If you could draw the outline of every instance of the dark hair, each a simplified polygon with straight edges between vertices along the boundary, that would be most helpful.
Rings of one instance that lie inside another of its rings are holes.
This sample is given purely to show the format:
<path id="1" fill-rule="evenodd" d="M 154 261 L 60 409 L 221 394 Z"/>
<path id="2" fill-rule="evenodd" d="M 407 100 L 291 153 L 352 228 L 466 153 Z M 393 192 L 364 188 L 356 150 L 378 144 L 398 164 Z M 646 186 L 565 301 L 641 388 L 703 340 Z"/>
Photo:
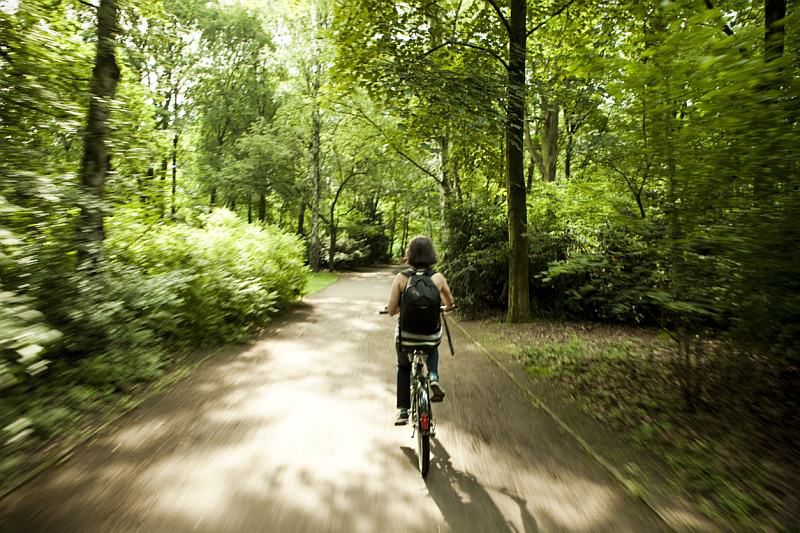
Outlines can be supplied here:
<path id="1" fill-rule="evenodd" d="M 413 267 L 428 267 L 436 263 L 437 257 L 431 239 L 424 236 L 415 236 L 408 244 L 405 254 L 405 261 Z"/>

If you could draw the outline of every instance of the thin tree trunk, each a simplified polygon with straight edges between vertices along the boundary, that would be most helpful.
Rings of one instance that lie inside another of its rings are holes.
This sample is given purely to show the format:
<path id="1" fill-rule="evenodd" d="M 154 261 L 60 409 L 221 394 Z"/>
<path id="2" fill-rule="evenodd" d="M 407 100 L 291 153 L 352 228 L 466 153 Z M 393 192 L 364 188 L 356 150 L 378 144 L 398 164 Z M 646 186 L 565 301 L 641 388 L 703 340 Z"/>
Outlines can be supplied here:
<path id="1" fill-rule="evenodd" d="M 110 112 L 110 101 L 114 98 L 120 77 L 120 71 L 115 58 L 116 34 L 118 30 L 118 13 L 116 0 L 99 0 L 97 27 L 97 38 L 96 55 L 90 87 L 90 96 L 84 150 L 81 165 L 81 182 L 83 189 L 83 195 L 78 232 L 80 262 L 91 271 L 97 271 L 102 260 L 102 242 L 104 238 L 103 215 L 103 201 L 105 181 L 110 169 L 111 156 L 106 145 L 106 139 L 108 135 Z"/>
<path id="2" fill-rule="evenodd" d="M 435 139 L 440 149 L 439 155 L 440 193 L 440 201 L 441 219 L 445 226 L 446 232 L 446 211 L 451 204 L 452 188 L 450 177 L 451 166 L 449 151 L 450 144 L 449 139 L 449 135 L 445 135 Z"/>
<path id="3" fill-rule="evenodd" d="M 179 140 L 179 134 L 175 133 L 173 137 L 172 158 L 172 172 L 171 195 L 171 218 L 174 219 L 176 214 L 176 201 L 177 179 L 177 148 Z"/>
<path id="4" fill-rule="evenodd" d="M 393 251 L 396 237 L 397 213 L 397 205 L 396 201 L 393 205 L 391 223 L 390 240 L 388 248 L 388 254 L 390 258 L 394 257 Z"/>
<path id="5" fill-rule="evenodd" d="M 526 0 L 510 0 L 510 32 L 507 97 L 506 152 L 507 167 L 506 176 L 509 244 L 508 312 L 507 316 L 508 322 L 520 322 L 528 319 L 530 314 L 529 281 L 529 264 L 528 253 L 526 192 L 524 170 L 523 138 L 525 111 L 526 45 L 526 30 L 527 4 Z"/>
<path id="6" fill-rule="evenodd" d="M 321 191 L 321 170 L 320 165 L 321 121 L 318 97 L 318 93 L 320 85 L 319 72 L 319 66 L 315 65 L 315 69 L 312 92 L 313 103 L 312 116 L 312 133 L 310 150 L 311 166 L 312 203 L 310 244 L 309 249 L 309 264 L 312 270 L 316 272 L 320 267 L 320 213 Z"/>
<path id="7" fill-rule="evenodd" d="M 247 200 L 247 214 L 248 224 L 252 224 L 253 220 L 252 213 L 252 204 L 251 195 L 248 195 Z"/>
<path id="8" fill-rule="evenodd" d="M 440 175 L 439 183 L 440 195 L 440 218 L 442 222 L 442 226 L 443 233 L 441 241 L 445 245 L 450 233 L 448 212 L 452 202 L 451 199 L 453 194 L 450 177 L 449 135 L 445 135 L 436 139 L 440 149 L 439 157 Z M 433 238 L 432 231 L 429 238 Z"/>
<path id="9" fill-rule="evenodd" d="M 307 205 L 305 199 L 301 197 L 299 205 L 297 223 L 297 234 L 302 237 L 305 237 L 305 213 Z"/>
<path id="10" fill-rule="evenodd" d="M 147 169 L 144 180 L 143 185 L 140 189 L 140 201 L 144 204 L 150 204 L 151 199 L 151 195 L 153 187 L 153 183 L 155 178 L 155 171 L 151 166 Z"/>
<path id="11" fill-rule="evenodd" d="M 458 158 L 452 158 L 452 179 L 456 197 L 456 199 L 460 204 L 463 200 L 463 195 L 461 185 L 460 171 L 460 167 Z"/>
<path id="12" fill-rule="evenodd" d="M 337 222 L 334 217 L 333 209 L 332 208 L 330 213 L 331 219 L 329 241 L 329 262 L 328 269 L 333 272 L 335 268 L 335 254 L 337 243 Z"/>
<path id="13" fill-rule="evenodd" d="M 169 173 L 169 159 L 165 156 L 161 162 L 161 171 L 159 177 L 159 182 L 156 195 L 159 209 L 159 217 L 162 218 L 166 215 L 166 204 L 165 200 L 166 192 L 166 180 Z"/>
<path id="14" fill-rule="evenodd" d="M 524 129 L 524 137 L 525 145 L 528 151 L 529 158 L 529 162 L 526 177 L 526 190 L 529 194 L 531 191 L 536 168 L 537 166 L 541 167 L 541 157 L 537 155 L 540 149 L 534 141 L 533 136 L 530 130 L 530 122 L 526 117 Z"/>
<path id="15" fill-rule="evenodd" d="M 785 28 L 782 20 L 786 17 L 786 0 L 765 0 L 765 61 L 770 62 L 779 59 L 783 56 L 784 52 Z"/>
<path id="16" fill-rule="evenodd" d="M 786 15 L 786 0 L 765 0 L 764 5 L 765 26 L 764 43 L 764 59 L 767 64 L 782 60 L 784 52 L 785 28 L 783 23 Z M 768 201 L 771 195 L 770 184 L 764 179 L 771 175 L 784 175 L 786 163 L 782 157 L 774 155 L 780 151 L 776 145 L 780 143 L 775 138 L 775 134 L 767 130 L 768 140 L 766 146 L 768 156 L 764 162 L 766 172 L 757 176 L 754 185 L 754 193 L 756 202 L 760 205 Z M 779 131 L 784 127 L 786 118 L 779 106 L 781 101 L 780 94 L 783 78 L 783 69 L 779 66 L 774 73 L 767 69 L 767 75 L 771 77 L 763 85 L 763 90 L 767 93 L 763 101 L 765 105 L 771 109 L 772 131 Z"/>
<path id="17" fill-rule="evenodd" d="M 542 108 L 545 118 L 541 134 L 541 152 L 543 171 L 543 181 L 548 182 L 555 182 L 557 177 L 558 141 L 559 119 L 559 108 L 558 104 L 550 101 L 546 96 L 542 96 Z"/>
<path id="18" fill-rule="evenodd" d="M 258 219 L 261 223 L 266 221 L 266 198 L 265 194 L 259 194 L 258 213 Z"/>
<path id="19" fill-rule="evenodd" d="M 409 213 L 406 209 L 404 216 L 403 230 L 402 234 L 401 247 L 401 254 L 404 258 L 409 235 Z"/>
<path id="20" fill-rule="evenodd" d="M 565 108 L 564 113 L 564 124 L 567 135 L 567 140 L 564 157 L 564 175 L 567 180 L 569 180 L 571 176 L 571 165 L 574 142 L 574 132 L 573 128 L 575 127 L 570 118 L 568 111 Z"/>

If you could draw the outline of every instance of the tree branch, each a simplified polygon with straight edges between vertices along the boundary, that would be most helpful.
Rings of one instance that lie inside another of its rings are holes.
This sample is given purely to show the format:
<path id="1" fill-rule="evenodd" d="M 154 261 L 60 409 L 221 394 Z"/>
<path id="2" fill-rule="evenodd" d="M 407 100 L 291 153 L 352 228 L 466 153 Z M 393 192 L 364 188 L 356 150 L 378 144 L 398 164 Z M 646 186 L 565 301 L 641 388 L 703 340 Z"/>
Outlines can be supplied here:
<path id="1" fill-rule="evenodd" d="M 335 102 L 346 108 L 352 109 L 358 112 L 358 114 L 346 113 L 355 116 L 363 118 L 366 121 L 382 135 L 392 149 L 402 157 L 428 176 L 435 180 L 437 183 L 441 184 L 441 181 L 436 174 L 427 169 L 395 145 L 390 139 L 386 132 L 361 109 L 357 107 L 346 104 L 342 102 Z"/>
<path id="2" fill-rule="evenodd" d="M 99 7 L 87 1 L 83 0 L 78 0 L 78 2 L 84 5 L 92 8 L 96 10 L 100 8 Z"/>
<path id="3" fill-rule="evenodd" d="M 723 31 L 726 35 L 731 36 L 735 35 L 733 31 L 727 23 L 725 23 L 723 27 Z M 707 8 L 707 9 L 712 10 L 715 8 L 711 0 L 705 0 L 705 4 Z"/>
<path id="4" fill-rule="evenodd" d="M 468 42 L 449 40 L 447 40 L 422 54 L 414 60 L 417 61 L 424 58 L 449 45 L 461 46 L 478 50 L 488 54 L 500 62 L 507 71 L 509 67 L 508 64 L 499 54 L 488 48 Z"/>
<path id="5" fill-rule="evenodd" d="M 501 10 L 495 1 L 496 0 L 484 0 L 487 2 L 493 7 L 496 13 L 503 24 L 510 38 L 512 30 L 509 22 L 503 14 Z"/>
<path id="6" fill-rule="evenodd" d="M 558 16 L 577 0 L 568 0 L 564 5 L 553 13 L 546 19 L 542 22 L 538 24 L 526 33 L 526 37 L 528 37 L 546 24 L 552 19 Z"/>

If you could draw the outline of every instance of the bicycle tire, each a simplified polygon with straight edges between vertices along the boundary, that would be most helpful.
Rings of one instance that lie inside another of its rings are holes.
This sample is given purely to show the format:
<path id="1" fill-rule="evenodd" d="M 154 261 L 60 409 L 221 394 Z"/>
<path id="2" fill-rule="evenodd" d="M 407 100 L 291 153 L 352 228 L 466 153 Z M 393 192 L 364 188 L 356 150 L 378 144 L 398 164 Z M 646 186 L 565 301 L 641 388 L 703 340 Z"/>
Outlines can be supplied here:
<path id="1" fill-rule="evenodd" d="M 429 472 L 430 462 L 430 435 L 417 431 L 417 437 L 419 464 L 420 471 L 423 478 L 425 478 Z"/>
<path id="2" fill-rule="evenodd" d="M 415 400 L 417 411 L 416 422 L 417 446 L 418 462 L 420 471 L 423 478 L 427 476 L 430 464 L 430 425 L 432 421 L 432 415 L 430 403 L 426 386 L 422 385 L 418 390 Z M 427 421 L 428 427 L 423 427 L 423 420 Z"/>

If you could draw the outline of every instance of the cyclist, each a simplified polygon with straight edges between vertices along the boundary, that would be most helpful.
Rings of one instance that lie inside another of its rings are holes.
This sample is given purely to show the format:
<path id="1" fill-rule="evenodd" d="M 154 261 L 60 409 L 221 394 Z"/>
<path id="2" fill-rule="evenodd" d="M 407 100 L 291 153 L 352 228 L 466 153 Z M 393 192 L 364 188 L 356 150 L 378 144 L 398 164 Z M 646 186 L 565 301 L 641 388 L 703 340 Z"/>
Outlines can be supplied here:
<path id="1" fill-rule="evenodd" d="M 410 383 L 411 363 L 405 352 L 410 347 L 423 348 L 430 353 L 427 361 L 433 402 L 443 400 L 445 393 L 439 382 L 438 369 L 438 346 L 441 340 L 441 326 L 437 314 L 434 334 L 422 335 L 400 331 L 400 323 L 406 323 L 407 316 L 401 316 L 395 331 L 395 341 L 397 356 L 397 414 L 394 425 L 403 425 L 408 422 L 410 403 Z M 428 276 L 439 291 L 440 299 L 446 311 L 454 308 L 454 299 L 445 277 L 440 273 L 434 272 L 431 267 L 436 263 L 437 257 L 431 240 L 423 236 L 417 236 L 410 240 L 405 253 L 405 262 L 412 268 L 397 274 L 393 281 L 387 308 L 390 317 L 401 313 L 403 295 L 411 277 L 417 275 Z"/>

